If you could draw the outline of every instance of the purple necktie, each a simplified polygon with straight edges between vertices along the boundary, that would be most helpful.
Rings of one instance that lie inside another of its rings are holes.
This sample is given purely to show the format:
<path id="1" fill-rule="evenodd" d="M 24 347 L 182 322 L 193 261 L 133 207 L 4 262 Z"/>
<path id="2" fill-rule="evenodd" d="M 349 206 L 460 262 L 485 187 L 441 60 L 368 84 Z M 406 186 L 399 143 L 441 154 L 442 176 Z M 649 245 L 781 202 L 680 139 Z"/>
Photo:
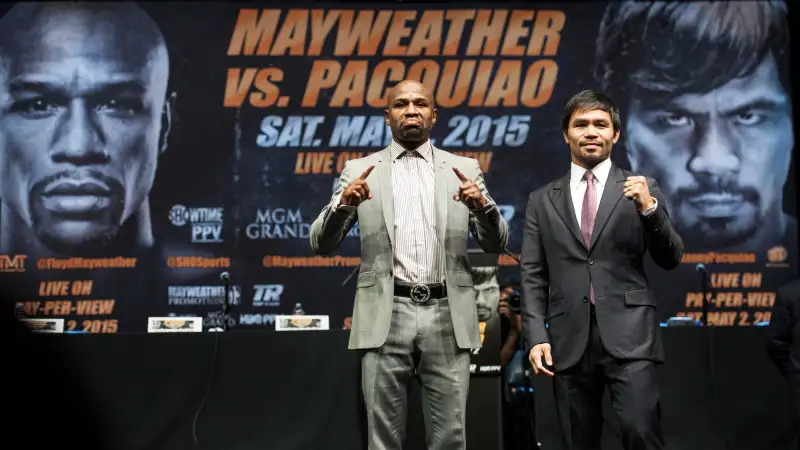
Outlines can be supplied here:
<path id="1" fill-rule="evenodd" d="M 586 190 L 583 201 L 581 217 L 581 228 L 582 236 L 588 248 L 591 244 L 591 239 L 594 226 L 597 208 L 597 196 L 595 186 L 595 179 L 591 171 L 587 171 L 584 176 L 587 183 Z M 591 304 L 595 303 L 593 288 L 590 283 L 590 294 Z"/>

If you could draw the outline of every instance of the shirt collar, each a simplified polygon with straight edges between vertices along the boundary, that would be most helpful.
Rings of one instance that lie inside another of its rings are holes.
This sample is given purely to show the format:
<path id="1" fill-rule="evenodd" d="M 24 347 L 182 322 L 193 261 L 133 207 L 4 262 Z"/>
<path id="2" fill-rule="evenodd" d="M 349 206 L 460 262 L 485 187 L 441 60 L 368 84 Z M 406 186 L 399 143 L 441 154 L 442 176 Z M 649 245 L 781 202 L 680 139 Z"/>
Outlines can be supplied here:
<path id="1" fill-rule="evenodd" d="M 414 152 L 423 158 L 427 162 L 432 162 L 433 153 L 429 138 L 418 147 L 412 150 L 407 150 L 393 139 L 391 144 L 390 153 L 391 159 L 394 161 L 405 153 L 408 152 Z"/>
<path id="2" fill-rule="evenodd" d="M 610 158 L 607 158 L 593 167 L 591 170 L 596 179 L 596 183 L 602 186 L 605 186 L 609 175 L 612 164 Z M 586 169 L 572 162 L 571 165 L 570 184 L 574 189 L 583 179 Z"/>

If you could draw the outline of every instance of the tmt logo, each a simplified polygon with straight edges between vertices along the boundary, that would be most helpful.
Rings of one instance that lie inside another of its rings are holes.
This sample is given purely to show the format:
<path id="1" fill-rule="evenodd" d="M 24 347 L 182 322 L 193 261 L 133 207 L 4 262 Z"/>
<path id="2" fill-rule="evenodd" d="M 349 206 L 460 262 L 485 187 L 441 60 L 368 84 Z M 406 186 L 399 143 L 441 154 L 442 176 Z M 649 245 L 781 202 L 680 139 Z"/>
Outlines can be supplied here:
<path id="1" fill-rule="evenodd" d="M 13 257 L 8 255 L 0 255 L 0 272 L 25 272 L 25 262 L 29 256 L 26 255 L 14 255 Z"/>
<path id="2" fill-rule="evenodd" d="M 265 284 L 261 285 L 254 285 L 253 307 L 275 307 L 280 306 L 280 298 L 284 290 L 284 285 L 280 284 Z"/>

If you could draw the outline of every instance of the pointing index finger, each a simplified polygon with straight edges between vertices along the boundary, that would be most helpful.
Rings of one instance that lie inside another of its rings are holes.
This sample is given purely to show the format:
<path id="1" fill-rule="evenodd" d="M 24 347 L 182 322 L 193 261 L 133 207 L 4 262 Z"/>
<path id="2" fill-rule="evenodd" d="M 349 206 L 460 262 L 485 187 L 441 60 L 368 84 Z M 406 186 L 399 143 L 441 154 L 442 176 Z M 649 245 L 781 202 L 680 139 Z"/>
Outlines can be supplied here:
<path id="1" fill-rule="evenodd" d="M 460 180 L 460 181 L 465 182 L 469 181 L 456 167 L 452 167 L 454 172 Z"/>
<path id="2" fill-rule="evenodd" d="M 365 181 L 368 176 L 374 168 L 375 167 L 374 165 L 370 165 L 360 176 L 358 179 L 362 181 Z"/>

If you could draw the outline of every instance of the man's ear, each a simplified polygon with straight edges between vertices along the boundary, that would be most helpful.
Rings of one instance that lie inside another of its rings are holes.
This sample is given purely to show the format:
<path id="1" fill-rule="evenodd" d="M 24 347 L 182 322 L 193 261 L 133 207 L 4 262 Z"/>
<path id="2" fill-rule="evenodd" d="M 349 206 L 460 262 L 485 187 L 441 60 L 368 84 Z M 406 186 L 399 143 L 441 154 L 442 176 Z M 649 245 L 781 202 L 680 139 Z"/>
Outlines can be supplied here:
<path id="1" fill-rule="evenodd" d="M 168 146 L 168 139 L 172 126 L 172 116 L 177 95 L 177 92 L 172 92 L 166 100 L 164 106 L 164 110 L 162 116 L 162 129 L 160 153 L 164 153 Z"/>

